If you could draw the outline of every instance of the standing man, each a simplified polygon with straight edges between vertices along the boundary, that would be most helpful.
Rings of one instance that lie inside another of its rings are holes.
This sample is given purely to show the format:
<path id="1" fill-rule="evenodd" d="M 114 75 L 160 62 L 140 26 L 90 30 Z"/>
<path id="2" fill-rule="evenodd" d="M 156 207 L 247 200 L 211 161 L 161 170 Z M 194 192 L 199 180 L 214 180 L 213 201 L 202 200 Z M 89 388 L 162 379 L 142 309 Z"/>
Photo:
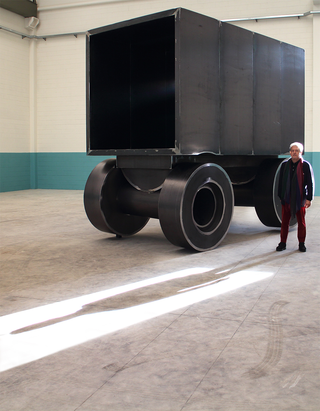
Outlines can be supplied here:
<path id="1" fill-rule="evenodd" d="M 286 249 L 286 244 L 289 228 L 290 219 L 296 216 L 298 223 L 298 232 L 299 250 L 306 253 L 305 240 L 306 234 L 305 209 L 310 207 L 313 197 L 313 171 L 311 165 L 302 158 L 303 146 L 300 142 L 295 142 L 290 145 L 290 154 L 291 158 L 282 163 L 280 171 L 278 194 L 281 200 L 282 208 L 281 241 L 275 251 L 282 251 Z"/>

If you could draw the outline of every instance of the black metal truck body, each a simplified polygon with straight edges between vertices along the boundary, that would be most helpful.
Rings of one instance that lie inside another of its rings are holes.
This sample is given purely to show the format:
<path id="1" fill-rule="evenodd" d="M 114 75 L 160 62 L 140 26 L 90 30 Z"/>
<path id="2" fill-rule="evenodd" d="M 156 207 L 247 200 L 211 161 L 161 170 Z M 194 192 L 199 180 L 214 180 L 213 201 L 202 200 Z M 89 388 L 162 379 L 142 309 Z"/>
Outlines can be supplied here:
<path id="1" fill-rule="evenodd" d="M 173 244 L 201 251 L 213 248 L 222 241 L 229 227 L 234 204 L 254 206 L 261 221 L 270 226 L 280 226 L 279 205 L 275 194 L 279 156 L 287 152 L 290 143 L 294 141 L 304 142 L 304 51 L 299 48 L 200 14 L 179 8 L 88 31 L 87 39 L 87 154 L 116 156 L 115 162 L 103 162 L 91 173 L 85 191 L 85 206 L 88 217 L 97 228 L 120 235 L 129 235 L 140 230 L 150 217 L 159 218 L 164 234 Z M 118 226 L 124 217 L 130 222 L 122 224 Z"/>

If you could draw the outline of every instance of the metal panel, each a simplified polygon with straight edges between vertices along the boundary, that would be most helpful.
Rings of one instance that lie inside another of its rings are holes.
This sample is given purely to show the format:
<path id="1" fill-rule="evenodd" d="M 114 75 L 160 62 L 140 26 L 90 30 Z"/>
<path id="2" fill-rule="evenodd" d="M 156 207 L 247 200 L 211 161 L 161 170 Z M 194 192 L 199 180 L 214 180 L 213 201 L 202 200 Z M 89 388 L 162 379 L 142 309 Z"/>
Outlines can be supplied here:
<path id="1" fill-rule="evenodd" d="M 281 154 L 281 58 L 281 53 L 280 42 L 265 36 L 258 34 L 254 34 L 254 154 Z"/>
<path id="2" fill-rule="evenodd" d="M 88 31 L 88 36 L 103 33 L 107 31 L 112 31 L 118 29 L 135 25 L 146 22 L 149 22 L 157 20 L 171 16 L 175 16 L 178 13 L 179 9 L 171 9 L 169 10 L 168 10 L 132 19 L 123 21 L 92 29 Z"/>
<path id="3" fill-rule="evenodd" d="M 176 129 L 177 146 L 182 154 L 199 153 L 203 151 L 219 152 L 219 21 L 181 8 L 180 18 L 176 30 L 178 34 L 176 84 L 178 103 L 176 107 L 177 124 Z"/>
<path id="4" fill-rule="evenodd" d="M 281 152 L 284 153 L 289 150 L 289 146 L 293 141 L 298 141 L 304 144 L 304 95 L 305 91 L 304 76 L 304 50 L 282 42 L 281 47 L 281 67 L 282 71 L 281 76 L 282 93 L 281 98 L 281 119 L 282 127 Z"/>
<path id="5" fill-rule="evenodd" d="M 253 128 L 253 36 L 252 32 L 227 24 L 222 24 L 221 29 L 221 41 L 220 45 L 221 67 L 221 154 L 252 154 Z"/>

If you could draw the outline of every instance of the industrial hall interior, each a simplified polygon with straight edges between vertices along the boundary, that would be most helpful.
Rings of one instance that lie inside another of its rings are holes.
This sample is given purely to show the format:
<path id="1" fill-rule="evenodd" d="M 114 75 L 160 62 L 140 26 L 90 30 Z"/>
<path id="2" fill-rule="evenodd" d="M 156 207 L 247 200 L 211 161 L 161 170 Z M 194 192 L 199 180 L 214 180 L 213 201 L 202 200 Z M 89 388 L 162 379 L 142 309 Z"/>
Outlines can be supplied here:
<path id="1" fill-rule="evenodd" d="M 320 110 L 320 0 L 179 0 L 0 0 L 0 411 L 287 411 L 319 411 L 320 400 Z"/>

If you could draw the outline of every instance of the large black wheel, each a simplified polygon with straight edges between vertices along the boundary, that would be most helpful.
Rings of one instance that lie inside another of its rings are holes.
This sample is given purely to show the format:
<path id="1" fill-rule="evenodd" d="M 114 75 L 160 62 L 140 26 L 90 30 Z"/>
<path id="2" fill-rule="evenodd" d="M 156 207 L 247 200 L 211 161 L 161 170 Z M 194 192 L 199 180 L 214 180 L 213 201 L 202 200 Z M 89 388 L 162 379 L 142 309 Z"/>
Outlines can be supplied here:
<path id="1" fill-rule="evenodd" d="M 89 220 L 99 230 L 123 236 L 133 235 L 139 231 L 147 224 L 149 217 L 132 215 L 122 212 L 117 202 L 117 193 L 119 189 L 129 185 L 123 175 L 121 170 L 115 167 L 116 161 L 112 159 L 103 161 L 96 166 L 91 173 L 87 181 L 84 192 L 84 207 Z"/>
<path id="2" fill-rule="evenodd" d="M 284 160 L 280 159 L 266 159 L 260 164 L 254 183 L 254 206 L 259 219 L 265 225 L 269 227 L 281 227 L 282 215 L 282 209 L 281 202 L 278 196 L 279 177 L 281 164 Z M 297 222 L 296 217 L 290 220 L 290 227 L 294 226 Z"/>
<path id="3" fill-rule="evenodd" d="M 168 240 L 175 245 L 186 248 L 202 251 L 213 249 L 223 240 L 229 228 L 233 214 L 234 198 L 232 185 L 226 172 L 218 165 L 210 163 L 200 165 L 178 164 L 171 172 L 164 182 L 159 199 L 159 218 L 162 229 Z"/>

